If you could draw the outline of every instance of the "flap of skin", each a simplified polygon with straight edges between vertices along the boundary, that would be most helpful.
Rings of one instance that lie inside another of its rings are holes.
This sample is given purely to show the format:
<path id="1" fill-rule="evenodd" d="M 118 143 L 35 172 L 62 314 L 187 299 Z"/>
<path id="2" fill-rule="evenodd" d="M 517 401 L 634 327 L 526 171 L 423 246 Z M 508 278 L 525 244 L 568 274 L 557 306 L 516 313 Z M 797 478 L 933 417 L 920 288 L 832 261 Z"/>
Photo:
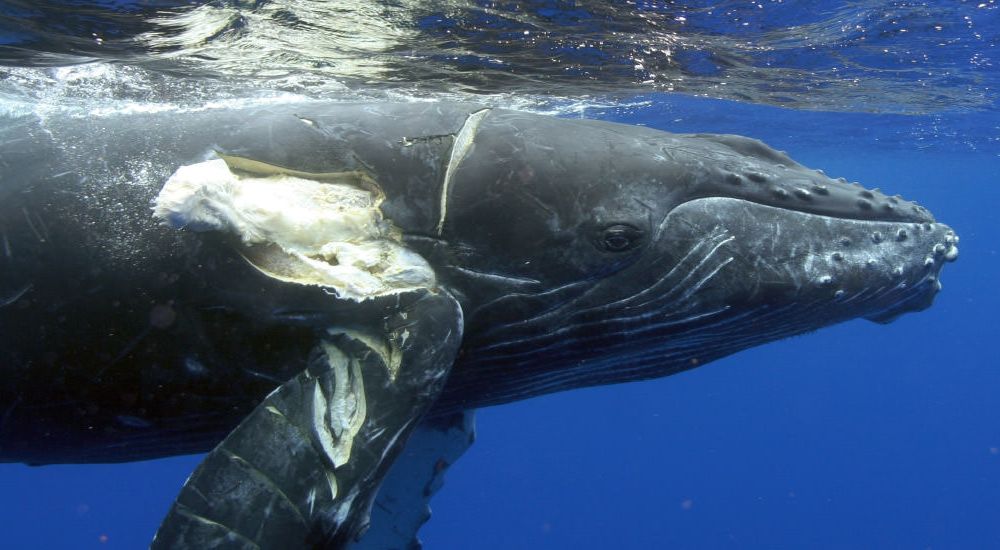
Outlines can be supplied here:
<path id="1" fill-rule="evenodd" d="M 358 301 L 436 285 L 434 273 L 425 260 L 402 244 L 399 231 L 384 217 L 379 207 L 384 197 L 369 177 L 359 172 L 312 174 L 290 170 L 239 157 L 227 157 L 181 167 L 168 180 L 156 199 L 154 215 L 173 227 L 199 231 L 218 231 L 236 236 L 246 259 L 265 274 L 286 282 L 326 287 L 342 298 Z"/>

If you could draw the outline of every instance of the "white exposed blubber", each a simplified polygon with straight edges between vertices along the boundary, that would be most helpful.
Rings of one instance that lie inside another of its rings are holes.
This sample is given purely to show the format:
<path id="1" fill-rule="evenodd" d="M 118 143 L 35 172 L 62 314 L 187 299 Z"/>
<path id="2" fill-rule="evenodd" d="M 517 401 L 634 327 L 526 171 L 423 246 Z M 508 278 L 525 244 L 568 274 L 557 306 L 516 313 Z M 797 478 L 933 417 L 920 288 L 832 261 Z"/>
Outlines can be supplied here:
<path id="1" fill-rule="evenodd" d="M 179 168 L 167 181 L 155 201 L 154 215 L 174 227 L 203 231 L 223 231 L 237 235 L 247 247 L 243 254 L 253 265 L 270 276 L 293 283 L 315 285 L 331 288 L 341 297 L 359 301 L 367 298 L 434 286 L 435 275 L 425 259 L 401 245 L 398 233 L 383 217 L 379 207 L 382 198 L 375 192 L 347 183 L 352 178 L 345 176 L 342 182 L 326 173 L 322 181 L 279 173 L 264 175 L 235 174 L 224 159 L 216 159 Z"/>

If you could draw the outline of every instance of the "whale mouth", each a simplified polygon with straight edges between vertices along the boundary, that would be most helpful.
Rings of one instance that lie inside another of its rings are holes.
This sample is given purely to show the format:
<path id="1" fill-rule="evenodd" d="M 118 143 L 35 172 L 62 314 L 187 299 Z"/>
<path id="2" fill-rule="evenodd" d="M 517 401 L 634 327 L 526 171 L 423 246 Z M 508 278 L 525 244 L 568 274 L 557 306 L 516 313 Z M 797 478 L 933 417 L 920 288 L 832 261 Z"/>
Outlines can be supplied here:
<path id="1" fill-rule="evenodd" d="M 920 311 L 929 307 L 942 287 L 939 277 L 944 264 L 957 260 L 959 238 L 949 226 L 929 220 L 919 211 L 903 220 L 868 219 L 832 216 L 773 206 L 736 198 L 712 197 L 686 202 L 674 209 L 661 226 L 662 238 L 696 240 L 713 231 L 725 231 L 732 239 L 724 254 L 732 258 L 724 284 L 731 296 L 738 295 L 747 302 L 824 304 L 828 316 L 842 320 L 859 317 L 882 324 L 890 322 L 905 313 Z M 682 224 L 670 223 L 671 218 L 682 221 L 687 237 L 678 237 L 676 231 Z"/>
<path id="2" fill-rule="evenodd" d="M 467 343 L 466 366 L 455 373 L 447 402 L 469 393 L 477 395 L 476 407 L 572 388 L 652 378 L 685 370 L 748 348 L 860 317 L 884 324 L 903 314 L 927 308 L 941 288 L 939 274 L 945 264 L 958 258 L 958 238 L 949 226 L 931 221 L 888 221 L 819 215 L 742 199 L 716 196 L 694 199 L 675 206 L 653 230 L 649 248 L 642 260 L 591 285 L 567 286 L 537 297 L 532 309 L 517 309 L 514 315 L 489 315 L 490 328 L 475 333 Z"/>
<path id="3" fill-rule="evenodd" d="M 677 205 L 668 217 L 704 200 L 711 200 L 713 207 L 725 204 L 744 211 L 740 215 L 758 219 L 757 230 L 766 233 L 772 228 L 795 228 L 802 234 L 781 236 L 793 244 L 783 265 L 787 268 L 786 275 L 793 286 L 807 280 L 831 288 L 841 299 L 849 290 L 839 286 L 846 282 L 858 287 L 894 289 L 877 300 L 865 298 L 870 311 L 854 311 L 855 315 L 879 323 L 888 323 L 905 313 L 927 309 L 941 286 L 938 277 L 942 264 L 958 258 L 958 236 L 948 226 L 938 223 L 927 209 L 898 195 L 888 196 L 876 188 L 869 189 L 841 178 L 831 179 L 821 171 L 808 168 L 760 141 L 740 136 L 716 134 L 697 134 L 690 137 L 702 140 L 717 162 L 706 175 L 695 181 L 687 200 Z M 756 240 L 748 233 L 740 237 L 745 241 Z M 744 247 L 746 253 L 752 256 L 753 248 Z M 771 234 L 778 239 L 779 230 Z M 710 211 L 701 217 L 711 217 Z M 767 244 L 759 240 L 758 247 Z"/>

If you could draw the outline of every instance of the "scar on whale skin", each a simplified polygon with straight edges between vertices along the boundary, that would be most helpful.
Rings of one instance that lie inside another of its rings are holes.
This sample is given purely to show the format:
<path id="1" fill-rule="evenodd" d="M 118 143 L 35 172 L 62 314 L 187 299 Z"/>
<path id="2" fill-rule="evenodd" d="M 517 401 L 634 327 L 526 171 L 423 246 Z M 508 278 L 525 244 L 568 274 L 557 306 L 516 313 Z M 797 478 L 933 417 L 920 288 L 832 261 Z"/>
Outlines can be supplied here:
<path id="1" fill-rule="evenodd" d="M 442 186 L 440 201 L 440 216 L 436 231 L 438 236 L 442 235 L 447 216 L 447 205 L 450 193 L 451 183 L 455 172 L 462 161 L 471 149 L 473 144 L 473 140 L 484 117 L 490 112 L 488 108 L 471 113 L 456 136 L 451 151 Z"/>

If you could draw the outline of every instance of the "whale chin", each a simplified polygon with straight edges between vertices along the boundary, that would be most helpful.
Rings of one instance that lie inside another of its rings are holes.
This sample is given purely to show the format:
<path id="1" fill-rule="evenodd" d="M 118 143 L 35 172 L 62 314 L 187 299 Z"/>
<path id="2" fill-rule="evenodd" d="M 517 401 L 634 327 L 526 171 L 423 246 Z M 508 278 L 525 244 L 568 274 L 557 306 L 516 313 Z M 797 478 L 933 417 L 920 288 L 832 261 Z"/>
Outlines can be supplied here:
<path id="1" fill-rule="evenodd" d="M 927 309 L 932 305 L 937 293 L 942 289 L 940 282 L 936 282 L 926 285 L 926 289 L 923 293 L 914 295 L 911 299 L 901 302 L 895 306 L 875 314 L 865 316 L 864 319 L 884 326 L 893 322 L 903 315 L 922 311 Z"/>

